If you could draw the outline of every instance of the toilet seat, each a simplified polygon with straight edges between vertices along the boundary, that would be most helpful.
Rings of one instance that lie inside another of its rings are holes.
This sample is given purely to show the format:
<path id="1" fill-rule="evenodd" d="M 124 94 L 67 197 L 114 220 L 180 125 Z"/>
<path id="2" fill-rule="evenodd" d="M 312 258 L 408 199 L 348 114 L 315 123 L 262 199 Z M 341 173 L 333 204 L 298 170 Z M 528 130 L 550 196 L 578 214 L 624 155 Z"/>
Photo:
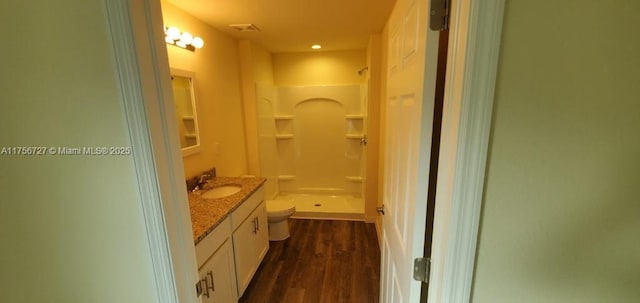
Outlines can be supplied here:
<path id="1" fill-rule="evenodd" d="M 266 203 L 267 214 L 273 216 L 281 216 L 290 214 L 295 212 L 295 205 L 289 200 L 267 200 Z"/>

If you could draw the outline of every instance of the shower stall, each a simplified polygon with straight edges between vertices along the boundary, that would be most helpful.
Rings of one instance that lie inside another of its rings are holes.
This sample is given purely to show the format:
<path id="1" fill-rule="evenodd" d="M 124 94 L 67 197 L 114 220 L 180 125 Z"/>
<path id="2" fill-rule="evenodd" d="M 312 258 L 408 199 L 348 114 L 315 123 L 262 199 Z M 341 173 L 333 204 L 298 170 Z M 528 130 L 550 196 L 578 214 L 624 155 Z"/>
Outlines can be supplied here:
<path id="1" fill-rule="evenodd" d="M 296 206 L 297 213 L 292 217 L 303 218 L 346 219 L 359 220 L 364 219 L 364 204 L 363 195 L 365 182 L 367 103 L 366 85 L 342 85 L 279 87 L 257 85 L 259 150 L 260 169 L 263 176 L 267 178 L 267 199 L 282 199 L 291 200 Z"/>

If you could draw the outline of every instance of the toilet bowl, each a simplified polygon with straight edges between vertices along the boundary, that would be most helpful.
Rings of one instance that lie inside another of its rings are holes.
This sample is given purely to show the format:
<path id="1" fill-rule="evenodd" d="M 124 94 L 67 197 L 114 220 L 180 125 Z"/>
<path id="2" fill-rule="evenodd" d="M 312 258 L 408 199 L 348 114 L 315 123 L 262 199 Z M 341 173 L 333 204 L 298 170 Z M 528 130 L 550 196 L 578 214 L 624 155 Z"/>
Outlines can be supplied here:
<path id="1" fill-rule="evenodd" d="M 271 241 L 279 241 L 287 239 L 290 235 L 289 231 L 288 218 L 295 213 L 295 206 L 290 200 L 266 200 L 266 206 L 267 210 L 269 239 Z"/>

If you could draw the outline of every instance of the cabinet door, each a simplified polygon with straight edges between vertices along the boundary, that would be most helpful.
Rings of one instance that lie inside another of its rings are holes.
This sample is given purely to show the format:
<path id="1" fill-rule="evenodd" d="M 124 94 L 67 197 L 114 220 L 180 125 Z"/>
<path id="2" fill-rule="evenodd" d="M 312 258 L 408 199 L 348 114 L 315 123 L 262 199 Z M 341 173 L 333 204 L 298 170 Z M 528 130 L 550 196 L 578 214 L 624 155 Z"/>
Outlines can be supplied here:
<path id="1" fill-rule="evenodd" d="M 248 285 L 254 273 L 254 267 L 257 259 L 256 252 L 256 241 L 257 223 L 253 211 L 233 233 L 233 242 L 235 257 L 235 264 L 238 289 L 238 296 L 241 296 Z"/>
<path id="2" fill-rule="evenodd" d="M 233 252 L 230 241 L 226 241 L 201 268 L 199 273 L 202 283 L 203 293 L 201 296 L 203 303 L 237 303 L 236 283 L 234 269 L 234 261 Z"/>
<path id="3" fill-rule="evenodd" d="M 269 248 L 268 233 L 268 225 L 266 207 L 263 200 L 249 215 L 233 234 L 233 240 L 235 255 L 238 292 L 238 296 L 241 296 L 253 277 Z"/>
<path id="4" fill-rule="evenodd" d="M 266 205 L 264 201 L 256 208 L 254 215 L 257 219 L 258 230 L 257 232 L 255 245 L 256 253 L 256 268 L 258 267 L 266 254 L 269 248 L 268 222 L 267 217 Z"/>

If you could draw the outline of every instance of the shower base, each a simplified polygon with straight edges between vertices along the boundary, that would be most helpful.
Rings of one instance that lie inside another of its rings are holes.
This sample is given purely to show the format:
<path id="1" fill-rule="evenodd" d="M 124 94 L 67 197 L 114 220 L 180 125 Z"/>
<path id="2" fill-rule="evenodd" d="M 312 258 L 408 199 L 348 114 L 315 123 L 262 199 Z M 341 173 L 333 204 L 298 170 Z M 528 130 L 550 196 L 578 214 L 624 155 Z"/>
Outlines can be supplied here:
<path id="1" fill-rule="evenodd" d="M 319 219 L 342 220 L 349 220 L 364 221 L 364 199 L 351 195 L 342 194 L 338 195 L 316 194 L 281 193 L 275 198 L 278 199 L 292 201 L 296 208 L 296 212 L 291 218 L 304 219 Z"/>

